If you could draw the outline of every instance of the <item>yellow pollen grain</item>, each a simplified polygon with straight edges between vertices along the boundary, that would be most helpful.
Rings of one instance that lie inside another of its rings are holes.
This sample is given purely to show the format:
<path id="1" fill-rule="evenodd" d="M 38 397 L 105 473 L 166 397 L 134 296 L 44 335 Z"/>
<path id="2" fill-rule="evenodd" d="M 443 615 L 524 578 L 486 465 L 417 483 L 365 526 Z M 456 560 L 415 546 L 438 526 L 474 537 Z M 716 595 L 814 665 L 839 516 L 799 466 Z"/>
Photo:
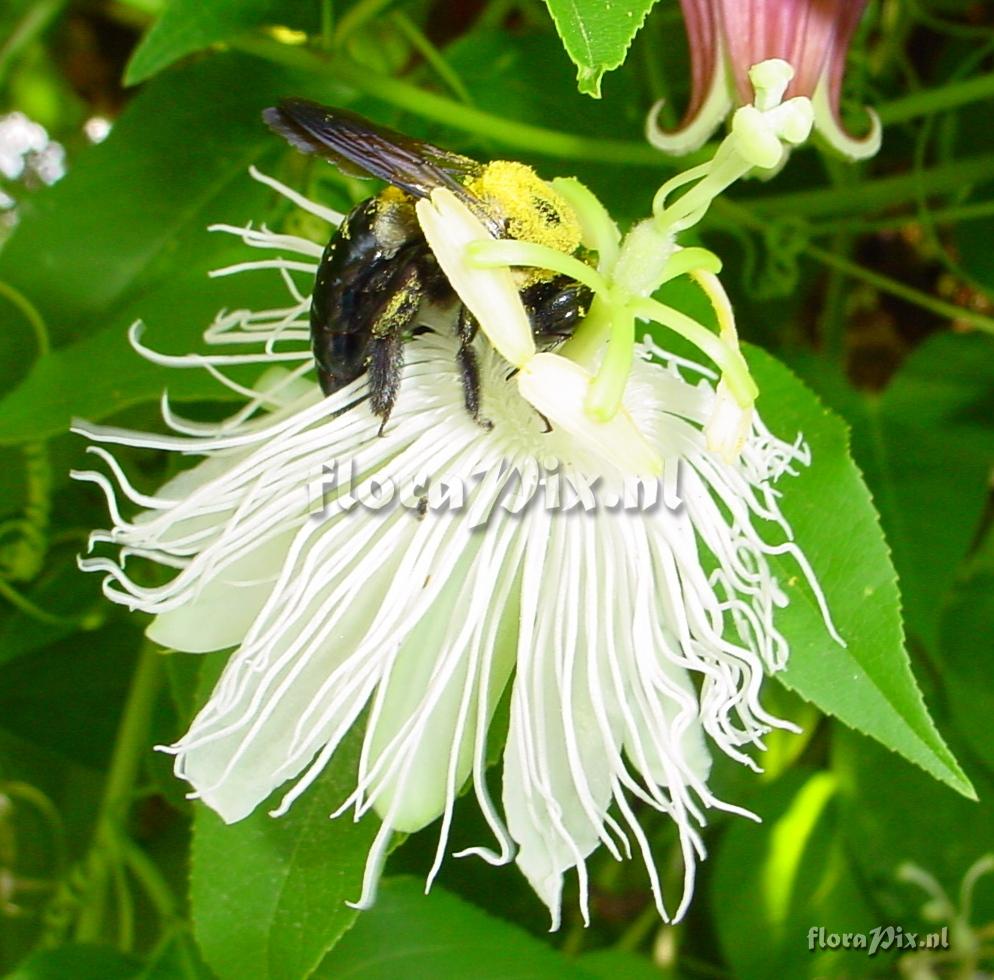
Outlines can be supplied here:
<path id="1" fill-rule="evenodd" d="M 410 195 L 404 191 L 392 185 L 388 185 L 379 195 L 382 201 L 390 203 L 402 203 L 410 201 Z"/>
<path id="2" fill-rule="evenodd" d="M 506 221 L 509 235 L 515 239 L 548 246 L 566 254 L 574 254 L 581 242 L 580 224 L 573 210 L 563 198 L 528 166 L 514 161 L 494 161 L 486 166 L 481 174 L 468 184 L 468 190 L 479 198 L 494 206 Z"/>

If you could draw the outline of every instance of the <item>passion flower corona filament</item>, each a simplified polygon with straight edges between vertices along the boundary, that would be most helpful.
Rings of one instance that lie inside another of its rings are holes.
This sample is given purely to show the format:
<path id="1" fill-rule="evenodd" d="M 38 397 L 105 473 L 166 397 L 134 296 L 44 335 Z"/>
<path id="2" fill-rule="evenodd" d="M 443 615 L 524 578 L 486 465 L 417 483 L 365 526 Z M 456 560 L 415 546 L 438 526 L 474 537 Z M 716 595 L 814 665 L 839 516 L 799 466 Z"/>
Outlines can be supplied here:
<path id="1" fill-rule="evenodd" d="M 512 265 L 566 260 L 539 253 L 497 254 L 444 194 L 418 205 L 427 240 L 465 303 L 488 295 L 506 317 L 484 313 L 477 345 L 485 429 L 465 411 L 451 310 L 424 310 L 418 335 L 408 342 L 398 398 L 388 426 L 370 410 L 364 377 L 323 399 L 313 379 L 306 298 L 294 277 L 312 275 L 322 249 L 309 241 L 261 229 L 220 227 L 272 255 L 218 273 L 274 268 L 287 287 L 287 301 L 273 310 L 222 312 L 204 334 L 208 352 L 168 358 L 145 345 L 139 326 L 130 335 L 139 353 L 162 365 L 207 370 L 244 401 L 229 418 L 212 424 L 187 420 L 162 401 L 167 435 L 76 423 L 103 467 L 73 475 L 97 484 L 107 496 L 113 525 L 94 534 L 82 568 L 102 574 L 108 598 L 154 616 L 147 635 L 180 652 L 235 648 L 211 696 L 170 752 L 194 796 L 232 823 L 281 791 L 272 813 L 280 816 L 322 773 L 354 726 L 365 725 L 354 789 L 339 811 L 381 820 L 357 905 L 370 905 L 391 836 L 441 821 L 429 886 L 446 856 L 455 800 L 468 784 L 494 839 L 460 852 L 498 865 L 515 861 L 559 925 L 564 873 L 575 868 L 584 920 L 588 919 L 588 858 L 598 849 L 644 862 L 659 915 L 679 918 L 688 908 L 708 810 L 744 811 L 713 796 L 707 782 L 714 751 L 757 769 L 750 752 L 779 721 L 759 703 L 763 674 L 784 667 L 789 649 L 775 622 L 786 598 L 771 567 L 770 556 L 792 556 L 835 636 L 816 578 L 779 507 L 793 473 L 811 461 L 802 437 L 782 441 L 751 409 L 755 392 L 710 253 L 677 247 L 672 229 L 660 238 L 653 222 L 625 240 L 582 185 L 566 185 L 600 264 L 582 273 L 598 287 L 590 325 L 559 352 L 536 352 L 521 329 Z M 152 495 L 137 491 L 109 449 L 115 446 L 144 447 L 198 460 Z M 722 330 L 716 335 L 649 296 L 660 280 L 690 271 L 715 304 Z M 645 822 L 654 811 L 672 820 L 684 862 L 682 894 L 664 895 Z M 719 371 L 631 337 L 637 318 L 667 324 L 713 355 Z M 507 710 L 500 801 L 491 798 L 485 771 L 494 753 L 492 721 Z M 334 222 L 339 217 L 256 173 L 314 216 Z M 254 384 L 228 378 L 226 367 L 255 364 L 261 369 Z M 656 272 L 649 275 L 636 258 L 651 252 Z"/>

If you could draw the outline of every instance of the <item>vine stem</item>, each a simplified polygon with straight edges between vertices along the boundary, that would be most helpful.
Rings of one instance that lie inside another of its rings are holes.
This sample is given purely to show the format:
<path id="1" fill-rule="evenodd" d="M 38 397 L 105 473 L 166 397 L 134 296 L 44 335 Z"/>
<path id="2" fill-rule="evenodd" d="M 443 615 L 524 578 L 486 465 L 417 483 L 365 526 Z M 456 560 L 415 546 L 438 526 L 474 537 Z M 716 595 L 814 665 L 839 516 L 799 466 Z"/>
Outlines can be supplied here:
<path id="1" fill-rule="evenodd" d="M 789 215 L 793 217 L 833 217 L 844 214 L 853 214 L 919 200 L 922 195 L 961 192 L 964 187 L 994 179 L 994 154 L 981 154 L 964 158 L 923 170 L 832 188 L 821 187 L 816 189 L 759 197 L 749 202 L 749 210 L 765 219 L 779 215 Z"/>
<path id="2" fill-rule="evenodd" d="M 90 862 L 90 876 L 76 928 L 76 938 L 81 942 L 95 942 L 101 940 L 108 897 L 108 889 L 113 877 L 113 865 L 118 859 L 123 820 L 134 793 L 134 787 L 144 754 L 147 750 L 152 716 L 162 676 L 161 656 L 147 640 L 142 646 L 119 727 L 91 845 Z"/>
<path id="3" fill-rule="evenodd" d="M 823 264 L 864 282 L 876 288 L 936 314 L 941 317 L 959 321 L 987 334 L 994 335 L 994 318 L 962 306 L 941 300 L 889 277 L 872 271 L 818 246 L 808 243 L 801 248 L 800 252 Z M 725 218 L 733 218 L 739 225 L 760 231 L 764 226 L 762 220 L 750 210 L 723 198 L 715 204 Z"/>
<path id="4" fill-rule="evenodd" d="M 36 308 L 24 294 L 6 282 L 0 280 L 0 296 L 5 298 L 20 311 L 30 326 L 34 334 L 39 356 L 46 356 L 50 351 L 50 341 L 47 327 L 43 318 Z"/>
<path id="5" fill-rule="evenodd" d="M 16 57 L 32 43 L 52 22 L 65 4 L 66 0 L 41 0 L 26 7 L 26 13 L 10 32 L 7 38 L 0 47 L 0 82 L 4 79 L 8 69 Z"/>
<path id="6" fill-rule="evenodd" d="M 507 119 L 412 85 L 400 79 L 372 72 L 340 56 L 330 56 L 306 49 L 282 44 L 269 38 L 247 35 L 230 42 L 230 47 L 272 62 L 323 76 L 345 84 L 360 92 L 421 116 L 461 130 L 497 140 L 508 146 L 543 155 L 618 164 L 646 166 L 674 170 L 698 161 L 694 156 L 676 160 L 666 157 L 647 143 L 616 139 L 592 138 Z"/>
<path id="7" fill-rule="evenodd" d="M 994 98 L 994 73 L 989 73 L 937 88 L 924 90 L 892 101 L 881 106 L 878 113 L 883 124 L 892 124 L 943 111 L 980 101 Z"/>
<path id="8" fill-rule="evenodd" d="M 824 264 L 863 281 L 876 288 L 943 317 L 962 322 L 988 334 L 994 335 L 994 319 L 971 309 L 935 298 L 929 294 L 905 285 L 889 277 L 873 272 L 830 251 L 809 244 L 802 251 Z"/>

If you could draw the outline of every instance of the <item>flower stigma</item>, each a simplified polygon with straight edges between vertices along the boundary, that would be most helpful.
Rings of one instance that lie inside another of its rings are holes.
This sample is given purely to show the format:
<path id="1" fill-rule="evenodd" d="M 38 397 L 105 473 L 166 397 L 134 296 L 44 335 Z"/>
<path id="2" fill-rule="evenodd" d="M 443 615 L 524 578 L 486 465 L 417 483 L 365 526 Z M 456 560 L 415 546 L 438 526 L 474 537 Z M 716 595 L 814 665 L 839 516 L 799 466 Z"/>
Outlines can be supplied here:
<path id="1" fill-rule="evenodd" d="M 801 96 L 782 102 L 794 69 L 780 58 L 753 65 L 749 75 L 756 93 L 755 104 L 738 109 L 730 132 L 711 161 L 665 183 L 654 198 L 654 217 L 636 224 L 624 238 L 596 197 L 574 179 L 554 185 L 575 213 L 582 244 L 596 259 L 596 267 L 568 251 L 574 240 L 550 243 L 517 238 L 495 239 L 480 220 L 447 189 L 440 189 L 418 204 L 418 216 L 427 240 L 463 303 L 473 312 L 490 342 L 516 367 L 522 370 L 537 353 L 515 279 L 506 273 L 526 268 L 541 269 L 571 277 L 589 287 L 595 296 L 588 318 L 559 352 L 550 356 L 573 360 L 591 374 L 582 399 L 586 429 L 611 422 L 621 409 L 635 350 L 636 322 L 641 319 L 672 329 L 701 350 L 722 369 L 721 401 L 708 428 L 712 447 L 730 459 L 741 447 L 757 392 L 739 348 L 732 309 L 717 277 L 721 262 L 704 248 L 682 249 L 675 238 L 702 218 L 713 199 L 731 184 L 756 170 L 776 170 L 785 158 L 784 146 L 804 142 L 810 133 L 813 116 L 810 100 Z M 681 274 L 688 274 L 706 293 L 719 319 L 719 336 L 687 316 L 650 298 L 661 285 Z M 560 423 L 578 433 L 579 413 L 565 402 L 580 391 L 573 384 L 562 388 Z M 670 204 L 671 193 L 689 183 L 693 186 Z M 530 401 L 538 388 L 528 383 L 521 393 Z M 598 437 L 603 450 L 606 432 Z"/>

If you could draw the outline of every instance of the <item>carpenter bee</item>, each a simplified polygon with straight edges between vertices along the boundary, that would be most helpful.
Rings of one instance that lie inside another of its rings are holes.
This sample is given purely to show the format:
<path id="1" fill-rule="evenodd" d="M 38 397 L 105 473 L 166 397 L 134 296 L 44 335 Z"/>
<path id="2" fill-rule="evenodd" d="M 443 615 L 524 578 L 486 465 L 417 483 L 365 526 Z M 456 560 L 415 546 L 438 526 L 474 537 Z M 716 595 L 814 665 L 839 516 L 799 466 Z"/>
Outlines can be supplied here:
<path id="1" fill-rule="evenodd" d="M 319 155 L 349 175 L 380 178 L 391 186 L 353 208 L 325 248 L 316 275 L 310 310 L 311 341 L 321 387 L 326 396 L 368 371 L 371 410 L 386 423 L 396 400 L 404 357 L 402 344 L 416 332 L 419 312 L 426 305 L 450 306 L 459 300 L 436 261 L 416 218 L 415 201 L 444 186 L 457 195 L 496 237 L 541 241 L 569 254 L 580 250 L 580 228 L 570 206 L 529 168 L 506 160 L 484 164 L 374 124 L 354 113 L 300 99 L 285 99 L 262 114 L 269 127 L 301 152 Z M 568 337 L 586 314 L 592 298 L 589 288 L 564 275 L 535 270 L 521 281 L 521 297 L 539 347 L 549 347 Z M 479 372 L 472 344 L 478 324 L 461 302 L 455 320 L 459 347 L 457 355 L 468 411 L 481 425 Z"/>

